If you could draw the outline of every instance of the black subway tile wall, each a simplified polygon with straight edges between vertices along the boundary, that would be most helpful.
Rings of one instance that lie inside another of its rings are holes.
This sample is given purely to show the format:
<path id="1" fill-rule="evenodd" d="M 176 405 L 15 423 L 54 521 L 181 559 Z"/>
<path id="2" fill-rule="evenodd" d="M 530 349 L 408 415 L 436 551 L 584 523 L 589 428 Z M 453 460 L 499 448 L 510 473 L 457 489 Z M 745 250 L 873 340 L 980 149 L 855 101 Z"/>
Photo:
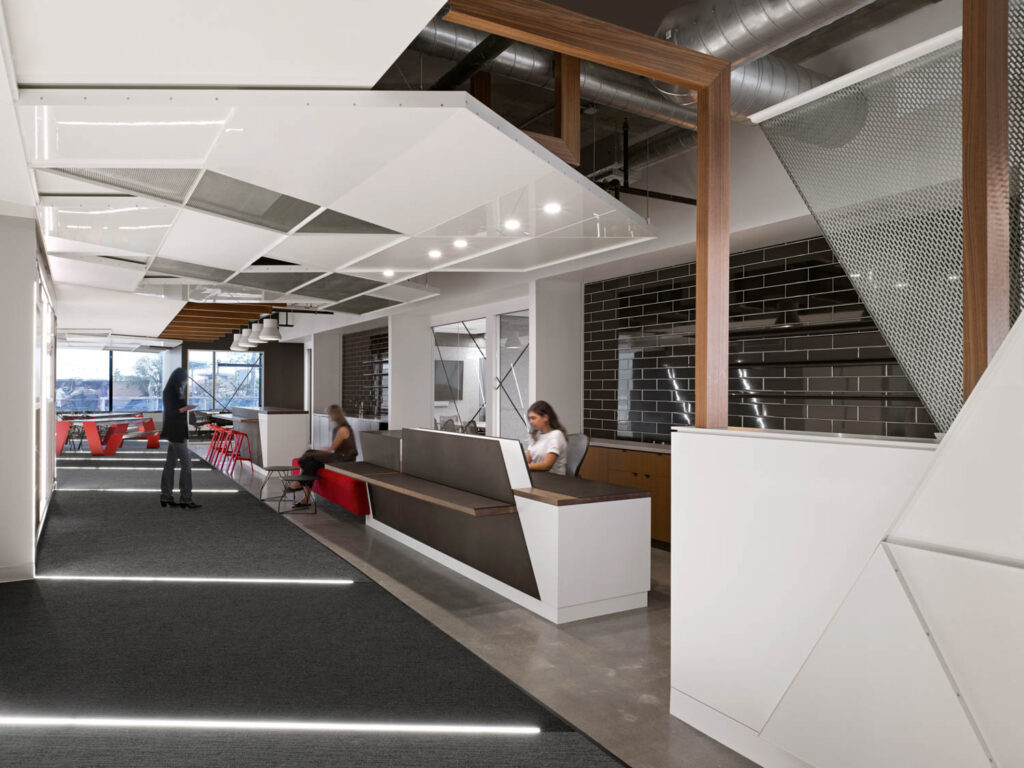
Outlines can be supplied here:
<path id="1" fill-rule="evenodd" d="M 937 428 L 822 237 L 734 254 L 730 257 L 729 421 L 731 426 L 902 437 L 932 437 Z M 689 264 L 586 284 L 584 304 L 584 429 L 591 437 L 663 442 L 669 439 L 672 425 L 692 425 L 694 375 L 695 264 Z"/>
<path id="2" fill-rule="evenodd" d="M 344 335 L 342 341 L 342 408 L 349 417 L 386 418 L 388 406 L 388 370 L 389 338 L 387 330 L 377 329 Z"/>

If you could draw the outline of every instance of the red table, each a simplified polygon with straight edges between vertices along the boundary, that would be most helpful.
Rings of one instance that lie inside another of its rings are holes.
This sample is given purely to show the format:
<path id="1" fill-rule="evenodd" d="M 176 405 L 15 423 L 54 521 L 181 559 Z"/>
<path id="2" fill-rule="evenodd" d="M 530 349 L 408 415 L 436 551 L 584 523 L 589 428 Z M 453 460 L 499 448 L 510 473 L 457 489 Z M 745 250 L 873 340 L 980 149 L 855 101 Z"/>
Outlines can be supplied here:
<path id="1" fill-rule="evenodd" d="M 57 437 L 56 452 L 59 457 L 62 453 L 72 424 L 81 423 L 92 455 L 103 456 L 113 456 L 126 438 L 145 437 L 147 441 L 147 448 L 160 448 L 159 435 L 152 418 L 140 415 L 131 417 L 111 417 L 88 419 L 61 420 L 57 422 Z M 98 426 L 102 423 L 109 425 L 105 437 L 100 436 Z M 133 425 L 139 425 L 131 429 Z"/>

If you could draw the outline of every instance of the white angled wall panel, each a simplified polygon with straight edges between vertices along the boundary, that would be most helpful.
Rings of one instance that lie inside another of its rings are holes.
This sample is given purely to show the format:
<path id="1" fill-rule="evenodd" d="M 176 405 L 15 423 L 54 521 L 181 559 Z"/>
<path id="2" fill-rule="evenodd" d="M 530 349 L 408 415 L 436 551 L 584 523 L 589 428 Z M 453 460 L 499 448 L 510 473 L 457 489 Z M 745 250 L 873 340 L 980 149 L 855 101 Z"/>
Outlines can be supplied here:
<path id="1" fill-rule="evenodd" d="M 672 446 L 672 688 L 759 732 L 879 543 L 897 517 L 933 456 L 931 444 L 715 430 L 680 429 L 674 432 Z"/>
<path id="2" fill-rule="evenodd" d="M 879 548 L 783 699 L 761 735 L 818 768 L 986 768 L 990 764 L 965 713 L 885 552 Z"/>
<path id="3" fill-rule="evenodd" d="M 1024 474 L 1022 470 L 1021 451 L 1024 417 L 1019 405 L 1024 395 L 1024 322 L 1014 326 L 940 445 L 932 468 L 892 535 L 896 542 L 922 543 L 1011 560 L 1024 565 Z"/>
<path id="4" fill-rule="evenodd" d="M 1024 569 L 902 546 L 890 546 L 891 550 L 915 601 L 998 766 L 1024 766 L 1024 730 L 1020 727 L 1024 711 Z"/>

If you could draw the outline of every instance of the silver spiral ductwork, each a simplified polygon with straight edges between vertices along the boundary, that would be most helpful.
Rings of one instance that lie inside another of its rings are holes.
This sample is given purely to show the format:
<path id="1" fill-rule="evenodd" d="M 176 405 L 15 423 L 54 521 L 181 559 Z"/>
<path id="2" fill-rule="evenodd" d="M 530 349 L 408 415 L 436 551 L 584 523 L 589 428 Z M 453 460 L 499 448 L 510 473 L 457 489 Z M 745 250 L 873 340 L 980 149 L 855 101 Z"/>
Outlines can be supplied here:
<path id="1" fill-rule="evenodd" d="M 868 4 L 873 0 L 714 0 L 710 2 L 690 2 L 669 13 L 660 26 L 656 36 L 676 45 L 705 53 L 729 61 L 736 67 L 764 56 Z"/>
<path id="2" fill-rule="evenodd" d="M 668 102 L 647 79 L 586 62 L 581 62 L 580 89 L 583 100 L 692 129 L 696 128 L 696 114 L 692 109 Z M 549 90 L 554 88 L 553 54 L 524 44 L 514 43 L 484 67 L 487 71 Z M 429 23 L 413 41 L 411 48 L 422 53 L 448 59 L 461 59 L 487 37 L 486 33 L 436 19 Z"/>

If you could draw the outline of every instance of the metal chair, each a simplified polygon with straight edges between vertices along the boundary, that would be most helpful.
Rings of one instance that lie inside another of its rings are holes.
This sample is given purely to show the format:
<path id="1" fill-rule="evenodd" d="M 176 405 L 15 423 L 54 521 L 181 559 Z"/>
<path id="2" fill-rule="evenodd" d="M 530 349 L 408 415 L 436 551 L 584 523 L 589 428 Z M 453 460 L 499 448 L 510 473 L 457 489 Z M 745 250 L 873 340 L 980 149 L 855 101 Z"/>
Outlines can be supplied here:
<path id="1" fill-rule="evenodd" d="M 579 469 L 585 457 L 589 447 L 590 438 L 586 434 L 578 433 L 567 435 L 566 468 L 566 475 L 572 477 L 578 476 Z"/>
<path id="2" fill-rule="evenodd" d="M 468 434 L 474 435 L 478 434 L 478 429 L 477 424 L 474 419 L 472 419 L 464 425 L 463 433 Z"/>
<path id="3" fill-rule="evenodd" d="M 452 432 L 458 431 L 455 425 L 454 420 L 449 418 L 443 422 L 440 428 L 441 431 Z"/>

